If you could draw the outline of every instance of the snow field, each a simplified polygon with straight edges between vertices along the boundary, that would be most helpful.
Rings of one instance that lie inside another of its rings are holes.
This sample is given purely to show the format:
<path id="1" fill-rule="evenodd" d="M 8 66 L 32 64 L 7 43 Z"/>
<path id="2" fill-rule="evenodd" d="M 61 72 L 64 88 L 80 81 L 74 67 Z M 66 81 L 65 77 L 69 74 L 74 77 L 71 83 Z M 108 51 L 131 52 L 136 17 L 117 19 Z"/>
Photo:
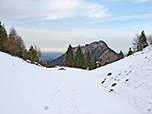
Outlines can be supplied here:
<path id="1" fill-rule="evenodd" d="M 144 51 L 136 54 L 114 63 L 97 69 L 92 71 L 88 71 L 79 69 L 69 68 L 64 68 L 67 70 L 59 70 L 58 71 L 59 67 L 50 69 L 36 66 L 28 63 L 18 58 L 8 55 L 4 53 L 0 52 L 0 88 L 1 92 L 0 97 L 0 114 L 64 114 L 151 114 L 152 103 L 152 86 L 151 82 L 152 80 L 151 75 L 152 71 L 151 67 L 152 63 L 152 55 L 151 46 Z M 107 76 L 108 73 L 113 73 L 109 76 Z M 113 87 L 110 86 L 116 83 Z M 111 88 L 113 91 L 109 92 Z M 101 82 L 105 80 L 103 84 Z"/>

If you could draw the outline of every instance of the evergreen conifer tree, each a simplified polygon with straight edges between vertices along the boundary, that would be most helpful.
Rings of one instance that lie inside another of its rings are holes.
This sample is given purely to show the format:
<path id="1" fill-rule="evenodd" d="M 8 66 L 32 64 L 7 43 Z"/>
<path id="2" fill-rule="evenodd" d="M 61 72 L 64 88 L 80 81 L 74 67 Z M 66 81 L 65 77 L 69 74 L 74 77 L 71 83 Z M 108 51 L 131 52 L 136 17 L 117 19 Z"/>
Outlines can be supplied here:
<path id="1" fill-rule="evenodd" d="M 128 56 L 133 54 L 133 52 L 130 47 L 127 55 Z"/>
<path id="2" fill-rule="evenodd" d="M 7 39 L 7 33 L 5 28 L 3 24 L 2 26 L 0 21 L 0 51 L 4 51 L 5 53 L 5 48 L 4 44 Z"/>
<path id="3" fill-rule="evenodd" d="M 35 61 L 37 61 L 38 56 L 37 55 L 37 51 L 35 50 L 33 46 L 31 46 L 26 55 L 27 56 L 27 60 L 28 59 L 33 63 Z"/>
<path id="4" fill-rule="evenodd" d="M 95 55 L 93 63 L 93 69 L 97 68 L 97 63 L 98 59 L 96 55 Z"/>
<path id="5" fill-rule="evenodd" d="M 124 58 L 124 55 L 121 49 L 120 51 L 119 55 L 119 59 L 120 59 Z"/>
<path id="6" fill-rule="evenodd" d="M 73 50 L 71 45 L 70 44 L 66 53 L 65 61 L 65 65 L 71 67 L 73 66 Z"/>
<path id="7" fill-rule="evenodd" d="M 82 51 L 80 45 L 79 45 L 77 49 L 76 54 L 74 58 L 74 67 L 79 68 L 85 68 L 85 59 Z"/>
<path id="8" fill-rule="evenodd" d="M 144 31 L 143 30 L 139 36 L 138 34 L 136 39 L 135 37 L 133 44 L 136 52 L 137 51 L 141 51 L 146 47 L 148 46 L 147 38 Z"/>
<path id="9" fill-rule="evenodd" d="M 141 45 L 141 48 L 139 48 L 139 51 L 144 50 L 142 49 L 148 46 L 148 44 L 147 39 L 144 31 L 142 31 L 140 36 L 139 39 L 139 45 Z"/>
<path id="10" fill-rule="evenodd" d="M 86 57 L 86 64 L 85 64 L 88 70 L 91 70 L 92 68 L 92 60 L 89 50 Z"/>

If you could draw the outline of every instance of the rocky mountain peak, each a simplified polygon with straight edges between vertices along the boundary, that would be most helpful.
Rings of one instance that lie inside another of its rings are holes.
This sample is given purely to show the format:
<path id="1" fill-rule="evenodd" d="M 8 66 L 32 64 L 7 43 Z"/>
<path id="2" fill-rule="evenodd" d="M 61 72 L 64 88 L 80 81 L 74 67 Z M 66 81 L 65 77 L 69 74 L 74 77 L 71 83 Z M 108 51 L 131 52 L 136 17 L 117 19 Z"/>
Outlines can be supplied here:
<path id="1" fill-rule="evenodd" d="M 87 44 L 84 46 L 82 46 L 83 49 L 83 47 L 87 48 L 89 47 L 90 48 L 97 48 L 106 46 L 107 48 L 107 44 L 103 41 L 102 40 L 98 42 L 97 41 L 95 42 L 89 43 L 91 44 Z"/>
<path id="2" fill-rule="evenodd" d="M 96 56 L 97 56 L 102 66 L 103 65 L 110 63 L 119 59 L 119 55 L 113 50 L 108 47 L 108 46 L 104 41 L 100 40 L 101 41 L 96 41 L 89 44 L 84 45 L 86 46 L 81 46 L 81 49 L 85 57 L 89 51 L 90 52 L 92 59 Z M 66 54 L 63 54 L 63 55 L 52 61 L 52 65 L 64 65 L 64 62 Z M 78 47 L 74 47 L 73 50 L 74 51 L 74 55 L 75 55 L 77 48 Z"/>

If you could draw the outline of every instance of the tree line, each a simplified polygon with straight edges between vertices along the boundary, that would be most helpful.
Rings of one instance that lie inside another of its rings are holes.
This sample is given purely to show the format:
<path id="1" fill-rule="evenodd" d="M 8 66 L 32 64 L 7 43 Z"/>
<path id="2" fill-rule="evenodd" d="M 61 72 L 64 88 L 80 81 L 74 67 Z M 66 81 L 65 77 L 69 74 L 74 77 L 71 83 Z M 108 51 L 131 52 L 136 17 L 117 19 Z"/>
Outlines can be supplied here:
<path id="1" fill-rule="evenodd" d="M 32 44 L 28 50 L 27 50 L 21 36 L 18 35 L 16 30 L 14 30 L 16 29 L 12 27 L 11 29 L 10 27 L 10 32 L 8 35 L 6 30 L 4 24 L 2 25 L 1 21 L 0 24 L 0 51 L 5 52 L 13 56 L 16 56 L 24 59 L 25 60 L 30 60 L 32 64 L 33 63 L 35 62 L 39 63 L 39 60 L 42 55 L 41 52 L 40 48 L 36 47 L 38 46 L 32 46 Z"/>
<path id="2" fill-rule="evenodd" d="M 14 27 L 10 28 L 10 32 L 8 35 L 4 25 L 4 24 L 2 25 L 1 21 L 0 24 L 0 51 L 5 52 L 13 56 L 16 56 L 24 59 L 25 60 L 30 60 L 31 63 L 40 63 L 39 60 L 42 55 L 40 48 L 36 46 L 32 46 L 32 44 L 28 50 L 27 50 L 25 45 L 23 41 L 21 36 L 18 35 Z M 81 68 L 91 70 L 96 68 L 101 64 L 98 64 L 98 57 L 96 56 L 93 58 L 91 58 L 90 52 L 87 53 L 86 57 L 84 57 L 84 55 L 79 44 L 75 54 L 73 51 L 73 49 L 71 45 L 69 45 L 67 52 L 66 50 L 65 64 L 66 66 L 71 67 Z M 146 47 L 150 45 L 152 45 L 152 36 L 146 36 L 144 31 L 142 31 L 141 34 L 137 35 L 136 36 L 133 41 L 133 47 L 128 50 L 127 56 L 131 55 L 136 52 L 141 51 Z M 122 51 L 120 51 L 119 55 L 120 59 L 124 58 L 124 55 Z M 51 66 L 50 62 L 43 66 L 50 67 L 52 67 Z"/>
<path id="3" fill-rule="evenodd" d="M 97 64 L 95 63 L 99 60 L 98 59 L 96 55 L 92 61 L 92 59 L 89 51 L 88 50 L 87 54 L 85 58 L 84 55 L 79 44 L 78 48 L 77 46 L 76 53 L 74 53 L 73 49 L 71 45 L 70 44 L 66 52 L 65 61 L 65 65 L 69 67 L 72 67 L 86 69 L 91 70 L 97 68 Z M 75 54 L 75 56 L 73 55 Z"/>
<path id="4" fill-rule="evenodd" d="M 131 55 L 136 52 L 141 51 L 145 48 L 150 45 L 152 45 L 152 36 L 146 36 L 145 31 L 144 33 L 144 29 L 141 33 L 142 34 L 137 34 L 135 38 L 133 40 L 133 47 L 131 48 L 129 48 L 129 50 L 127 54 L 127 56 Z"/>
<path id="5" fill-rule="evenodd" d="M 69 67 L 72 67 L 86 69 L 91 70 L 96 68 L 101 65 L 99 64 L 98 63 L 98 59 L 96 55 L 92 60 L 89 50 L 86 56 L 85 58 L 84 55 L 81 49 L 80 44 L 76 49 L 76 53 L 73 52 L 73 49 L 71 45 L 70 44 L 66 52 L 65 61 L 65 65 Z M 144 31 L 142 31 L 141 34 L 136 36 L 137 37 L 133 39 L 133 48 L 129 48 L 129 52 L 128 50 L 127 56 L 129 56 L 136 52 L 141 51 L 146 47 L 150 45 L 152 45 L 152 36 L 148 36 L 148 37 L 146 36 Z M 124 57 L 124 55 L 122 51 L 120 51 L 119 55 L 119 59 L 125 58 Z"/>

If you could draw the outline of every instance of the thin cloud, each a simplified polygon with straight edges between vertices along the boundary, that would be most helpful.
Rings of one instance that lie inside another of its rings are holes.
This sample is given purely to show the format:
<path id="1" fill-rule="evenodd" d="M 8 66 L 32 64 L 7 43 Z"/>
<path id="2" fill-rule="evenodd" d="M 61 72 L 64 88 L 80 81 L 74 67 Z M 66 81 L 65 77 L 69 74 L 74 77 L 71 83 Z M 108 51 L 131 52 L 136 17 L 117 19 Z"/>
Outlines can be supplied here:
<path id="1" fill-rule="evenodd" d="M 144 19 L 152 18 L 152 13 L 146 13 L 148 14 L 135 15 L 125 16 L 111 17 L 105 18 L 101 20 L 105 22 L 118 21 L 126 21 L 131 20 Z"/>
<path id="2" fill-rule="evenodd" d="M 104 1 L 113 2 L 117 2 L 122 1 L 124 0 L 101 0 Z"/>
<path id="3" fill-rule="evenodd" d="M 25 45 L 26 43 L 28 48 L 31 44 L 34 44 L 41 47 L 42 51 L 53 51 L 57 52 L 58 51 L 65 52 L 68 45 L 71 44 L 73 45 L 71 46 L 83 45 L 87 43 L 93 42 L 94 40 L 96 41 L 103 40 L 107 42 L 109 46 L 110 46 L 116 49 L 115 50 L 119 51 L 120 47 L 125 47 L 122 49 L 127 50 L 128 50 L 128 45 L 130 45 L 132 41 L 132 38 L 134 38 L 136 32 L 139 31 L 140 28 L 134 28 L 123 27 L 115 29 L 111 28 L 90 29 L 72 30 L 61 30 L 63 31 L 57 30 L 49 30 L 37 29 L 33 29 L 19 28 L 19 32 L 21 33 L 23 37 L 22 37 L 25 42 Z M 121 41 L 123 43 L 119 44 L 117 43 Z M 40 34 L 37 34 L 38 33 Z M 123 34 L 120 34 L 121 33 Z"/>
<path id="4" fill-rule="evenodd" d="M 107 7 L 103 5 L 85 1 L 86 0 L 44 0 L 33 1 L 27 0 L 1 0 L 0 3 L 1 5 L 0 10 L 1 18 L 7 19 L 14 18 L 33 18 L 48 19 L 52 20 L 61 19 L 72 17 L 87 17 L 96 18 L 100 18 L 108 16 L 110 16 L 106 13 L 108 12 L 108 8 Z"/>
<path id="5" fill-rule="evenodd" d="M 142 3 L 147 2 L 152 0 L 131 0 L 134 2 Z"/>
<path id="6" fill-rule="evenodd" d="M 138 3 L 142 3 L 152 1 L 152 0 L 127 0 L 130 2 Z M 128 1 L 126 0 L 103 0 L 102 1 L 113 2 L 117 2 Z"/>

